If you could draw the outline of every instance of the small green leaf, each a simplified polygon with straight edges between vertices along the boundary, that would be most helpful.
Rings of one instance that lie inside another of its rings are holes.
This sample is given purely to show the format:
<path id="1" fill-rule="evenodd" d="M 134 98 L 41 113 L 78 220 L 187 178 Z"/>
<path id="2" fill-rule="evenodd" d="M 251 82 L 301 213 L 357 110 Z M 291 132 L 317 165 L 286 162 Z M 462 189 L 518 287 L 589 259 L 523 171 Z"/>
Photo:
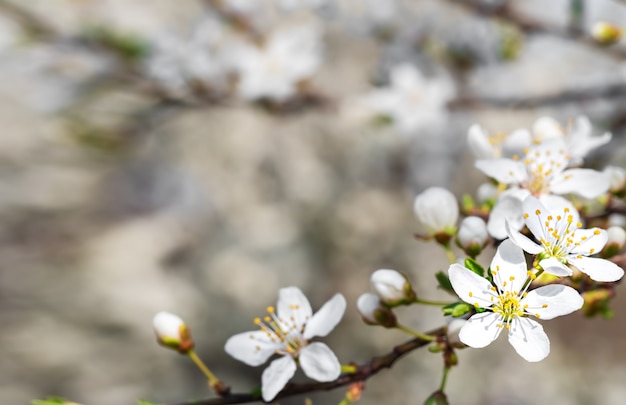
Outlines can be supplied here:
<path id="1" fill-rule="evenodd" d="M 435 275 L 436 278 L 439 284 L 438 287 L 443 290 L 451 294 L 456 296 L 456 293 L 455 293 L 451 283 L 447 274 L 442 271 L 438 271 Z"/>
<path id="2" fill-rule="evenodd" d="M 47 399 L 43 400 L 34 400 L 30 403 L 33 405 L 63 405 L 69 403 L 69 402 L 62 398 L 58 397 L 48 397 Z"/>
<path id="3" fill-rule="evenodd" d="M 477 262 L 474 259 L 470 258 L 466 258 L 464 262 L 464 266 L 478 275 L 482 277 L 485 277 L 485 271 L 483 267 Z"/>
<path id="4" fill-rule="evenodd" d="M 455 317 L 459 317 L 464 315 L 471 311 L 473 306 L 461 301 L 454 303 L 450 304 L 442 308 L 444 315 L 449 315 Z"/>

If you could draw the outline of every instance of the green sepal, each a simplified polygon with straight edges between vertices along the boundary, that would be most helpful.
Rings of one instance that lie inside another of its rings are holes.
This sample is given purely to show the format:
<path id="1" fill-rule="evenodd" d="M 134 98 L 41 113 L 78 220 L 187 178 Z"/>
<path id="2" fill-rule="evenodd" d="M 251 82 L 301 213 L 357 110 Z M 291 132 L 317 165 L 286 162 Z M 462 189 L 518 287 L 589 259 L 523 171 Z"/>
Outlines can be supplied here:
<path id="1" fill-rule="evenodd" d="M 485 270 L 478 262 L 471 258 L 466 258 L 464 262 L 464 266 L 476 274 L 484 278 L 485 276 Z"/>
<path id="2" fill-rule="evenodd" d="M 444 291 L 445 291 L 455 296 L 456 296 L 448 275 L 442 271 L 438 271 L 438 272 L 434 274 L 439 284 L 438 287 Z"/>
<path id="3" fill-rule="evenodd" d="M 472 310 L 473 306 L 461 301 L 454 303 L 450 304 L 442 308 L 444 315 L 449 315 L 455 317 L 460 317 L 468 313 Z"/>

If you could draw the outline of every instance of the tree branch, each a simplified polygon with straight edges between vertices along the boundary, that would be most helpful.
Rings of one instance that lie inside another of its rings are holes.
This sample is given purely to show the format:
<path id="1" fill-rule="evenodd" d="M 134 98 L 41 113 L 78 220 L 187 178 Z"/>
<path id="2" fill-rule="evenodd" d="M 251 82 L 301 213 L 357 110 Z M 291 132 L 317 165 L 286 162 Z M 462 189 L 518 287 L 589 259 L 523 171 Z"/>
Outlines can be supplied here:
<path id="1" fill-rule="evenodd" d="M 514 25 L 527 34 L 544 34 L 565 39 L 576 41 L 588 47 L 600 50 L 617 59 L 621 60 L 626 57 L 626 50 L 615 47 L 607 47 L 600 44 L 584 32 L 573 30 L 563 29 L 559 27 L 548 25 L 527 16 L 520 15 L 511 7 L 509 2 L 503 2 L 494 6 L 486 4 L 483 0 L 445 0 L 465 9 L 488 18 L 497 18 L 508 22 Z"/>
<path id="2" fill-rule="evenodd" d="M 318 382 L 295 384 L 297 383 L 289 384 L 277 395 L 276 399 L 290 397 L 295 395 L 317 391 L 330 390 L 357 382 L 364 381 L 386 368 L 391 368 L 395 362 L 405 355 L 414 350 L 418 349 L 432 343 L 422 339 L 416 338 L 394 347 L 392 351 L 387 354 L 373 358 L 368 362 L 357 367 L 355 373 L 342 375 L 336 380 L 329 382 Z M 195 400 L 187 402 L 171 403 L 166 405 L 216 405 L 237 404 L 257 402 L 263 402 L 258 394 L 240 393 L 234 393 L 223 397 L 201 400 Z M 428 332 L 427 334 L 440 338 L 445 336 L 446 330 L 445 326 Z"/>

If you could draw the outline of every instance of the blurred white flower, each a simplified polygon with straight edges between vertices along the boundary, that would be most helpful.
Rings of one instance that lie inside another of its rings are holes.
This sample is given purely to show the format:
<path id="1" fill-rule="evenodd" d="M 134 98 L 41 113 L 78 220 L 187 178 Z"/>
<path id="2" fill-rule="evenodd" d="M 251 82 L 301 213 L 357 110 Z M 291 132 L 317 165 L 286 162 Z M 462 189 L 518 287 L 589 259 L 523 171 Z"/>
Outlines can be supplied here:
<path id="1" fill-rule="evenodd" d="M 326 344 L 318 342 L 310 343 L 310 339 L 316 336 L 324 337 L 336 326 L 343 316 L 346 305 L 345 297 L 338 293 L 326 303 L 313 315 L 309 301 L 297 287 L 280 288 L 277 307 L 268 307 L 268 315 L 263 318 L 256 318 L 255 323 L 261 330 L 241 333 L 229 338 L 225 345 L 225 351 L 234 358 L 252 366 L 257 366 L 266 362 L 274 353 L 282 356 L 275 360 L 264 371 L 262 377 L 262 396 L 265 401 L 271 401 L 284 387 L 294 374 L 299 363 L 306 376 L 318 381 L 331 381 L 340 376 L 341 366 L 336 356 Z"/>
<path id="2" fill-rule="evenodd" d="M 399 133 L 407 135 L 414 135 L 421 131 L 439 127 L 446 121 L 448 115 L 447 104 L 454 95 L 454 89 L 452 84 L 448 79 L 441 77 L 437 78 L 433 77 L 427 78 L 415 67 L 407 63 L 403 63 L 392 68 L 390 74 L 390 83 L 389 87 L 374 90 L 357 101 L 358 107 L 373 116 L 384 116 L 392 120 L 394 126 Z"/>
<path id="3" fill-rule="evenodd" d="M 322 31 L 319 25 L 312 23 L 302 23 L 298 25 L 285 26 L 273 32 L 262 46 L 242 41 L 234 45 L 230 53 L 230 60 L 239 77 L 237 89 L 240 96 L 247 100 L 257 100 L 266 98 L 276 101 L 284 101 L 296 94 L 298 83 L 304 80 L 310 79 L 322 62 Z"/>
<path id="4" fill-rule="evenodd" d="M 477 160 L 476 167 L 488 176 L 495 179 L 499 182 L 513 187 L 501 195 L 490 215 L 488 226 L 489 233 L 495 238 L 502 239 L 506 237 L 504 225 L 506 219 L 514 230 L 519 230 L 524 225 L 521 216 L 521 203 L 529 195 L 534 195 L 549 207 L 567 204 L 566 200 L 553 194 L 566 194 L 571 193 L 579 195 L 585 198 L 594 198 L 606 192 L 609 187 L 609 180 L 606 174 L 595 170 L 578 168 L 566 169 L 569 163 L 570 157 L 566 152 L 566 147 L 563 138 L 559 137 L 544 141 L 540 144 L 530 148 L 522 161 L 503 158 Z"/>
<path id="5" fill-rule="evenodd" d="M 180 97 L 184 96 L 190 91 L 190 87 L 201 85 L 206 89 L 223 90 L 226 85 L 227 66 L 221 49 L 226 47 L 223 27 L 216 19 L 204 18 L 195 28 L 192 34 L 188 39 L 173 35 L 164 35 L 157 37 L 150 55 L 146 60 L 144 67 L 147 75 L 156 81 L 163 88 L 173 95 Z"/>
<path id="6" fill-rule="evenodd" d="M 388 305 L 396 305 L 410 303 L 416 298 L 410 282 L 405 275 L 395 270 L 387 269 L 379 269 L 372 274 L 370 280 L 371 286 L 382 302 Z"/>
<path id="7" fill-rule="evenodd" d="M 430 187 L 415 197 L 414 206 L 414 211 L 421 229 L 419 230 L 431 236 L 443 233 L 452 234 L 456 231 L 456 224 L 459 214 L 459 206 L 456 198 L 451 192 L 444 188 L 438 187 Z"/>
<path id="8" fill-rule="evenodd" d="M 507 233 L 511 241 L 530 254 L 539 255 L 539 265 L 547 273 L 559 276 L 569 276 L 573 274 L 568 264 L 586 274 L 594 280 L 602 282 L 611 282 L 616 281 L 623 277 L 625 271 L 612 262 L 604 259 L 588 257 L 601 251 L 607 242 L 607 231 L 598 228 L 586 229 L 579 229 L 582 225 L 578 220 L 578 213 L 566 206 L 558 210 L 549 210 L 535 197 L 529 196 L 524 201 L 522 206 L 524 222 L 539 243 L 533 241 L 516 230 L 507 225 Z"/>
<path id="9" fill-rule="evenodd" d="M 626 243 L 626 231 L 623 227 L 619 226 L 611 226 L 606 230 L 607 234 L 607 246 L 614 245 L 619 251 L 623 248 Z"/>
<path id="10" fill-rule="evenodd" d="M 618 192 L 623 191 L 626 185 L 626 171 L 624 168 L 617 166 L 606 166 L 603 172 L 607 174 L 609 178 L 610 183 L 610 187 L 609 191 L 614 192 Z"/>
<path id="11" fill-rule="evenodd" d="M 551 117 L 542 117 L 536 120 L 532 128 L 532 132 L 526 129 L 518 129 L 508 134 L 500 133 L 490 136 L 483 128 L 476 124 L 470 127 L 468 131 L 468 144 L 477 159 L 504 158 L 512 158 L 524 155 L 527 148 L 555 138 L 561 138 L 564 143 L 564 147 L 569 157 L 568 166 L 580 165 L 587 154 L 592 150 L 609 142 L 612 134 L 606 133 L 600 136 L 594 136 L 591 123 L 586 116 L 578 116 L 568 127 L 563 127 L 558 121 Z"/>
<path id="12" fill-rule="evenodd" d="M 473 315 L 463 324 L 459 333 L 460 341 L 471 347 L 482 348 L 494 341 L 502 331 L 506 329 L 509 342 L 520 356 L 530 362 L 542 361 L 549 353 L 551 344 L 540 323 L 528 318 L 532 316 L 541 319 L 549 319 L 568 314 L 581 308 L 583 304 L 583 299 L 574 288 L 562 285 L 554 285 L 543 286 L 528 292 L 528 276 L 526 263 L 523 251 L 509 240 L 505 240 L 499 247 L 490 265 L 494 286 L 487 280 L 459 264 L 452 264 L 449 269 L 450 282 L 460 299 L 485 311 Z"/>

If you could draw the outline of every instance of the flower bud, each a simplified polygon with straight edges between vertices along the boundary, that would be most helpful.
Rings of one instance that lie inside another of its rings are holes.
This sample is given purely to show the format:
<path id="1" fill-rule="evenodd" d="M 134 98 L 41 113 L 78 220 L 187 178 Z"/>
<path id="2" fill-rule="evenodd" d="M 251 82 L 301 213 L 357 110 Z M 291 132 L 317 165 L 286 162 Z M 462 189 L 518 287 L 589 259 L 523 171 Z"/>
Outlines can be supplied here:
<path id="1" fill-rule="evenodd" d="M 380 269 L 373 273 L 370 280 L 372 287 L 382 303 L 388 306 L 406 305 L 411 303 L 415 300 L 416 296 L 407 277 L 398 271 L 387 269 Z"/>
<path id="2" fill-rule="evenodd" d="M 153 327 L 156 334 L 158 343 L 164 346 L 178 351 L 183 354 L 188 352 L 193 349 L 194 343 L 189 329 L 181 318 L 168 312 L 158 312 L 153 319 Z"/>
<path id="3" fill-rule="evenodd" d="M 394 313 L 387 307 L 383 306 L 378 296 L 371 293 L 364 293 L 357 299 L 357 308 L 364 322 L 370 325 L 380 325 L 388 328 L 395 327 L 397 323 Z"/>
<path id="4" fill-rule="evenodd" d="M 493 184 L 487 182 L 480 185 L 477 190 L 477 200 L 481 203 L 485 203 L 491 200 L 496 200 L 498 197 L 498 191 L 497 187 Z"/>
<path id="5" fill-rule="evenodd" d="M 607 230 L 607 235 L 608 239 L 606 244 L 602 252 L 602 256 L 605 258 L 609 258 L 615 256 L 622 250 L 626 243 L 626 231 L 623 227 L 617 226 L 610 226 Z"/>
<path id="6" fill-rule="evenodd" d="M 602 171 L 608 175 L 610 183 L 609 191 L 612 193 L 617 194 L 623 193 L 626 185 L 626 171 L 624 168 L 616 166 L 608 166 Z"/>
<path id="7" fill-rule="evenodd" d="M 466 319 L 460 318 L 450 318 L 450 319 L 447 325 L 447 330 L 448 342 L 453 346 L 458 348 L 461 347 L 465 347 L 465 345 L 461 342 L 459 337 L 459 333 L 461 329 L 465 324 L 467 322 Z"/>
<path id="8" fill-rule="evenodd" d="M 459 213 L 459 206 L 456 198 L 449 190 L 439 187 L 430 187 L 415 198 L 414 205 L 414 212 L 423 231 L 430 236 L 434 236 L 440 243 L 444 243 L 450 240 L 451 236 L 455 234 L 456 230 L 456 224 Z"/>
<path id="9" fill-rule="evenodd" d="M 460 225 L 456 240 L 458 246 L 462 248 L 465 252 L 467 254 L 472 257 L 476 257 L 487 243 L 489 239 L 486 223 L 482 218 L 474 216 L 470 216 L 465 218 L 464 218 Z"/>
<path id="10" fill-rule="evenodd" d="M 592 27 L 591 34 L 594 40 L 602 45 L 611 45 L 619 41 L 622 33 L 620 29 L 614 25 L 606 22 L 598 22 Z"/>

